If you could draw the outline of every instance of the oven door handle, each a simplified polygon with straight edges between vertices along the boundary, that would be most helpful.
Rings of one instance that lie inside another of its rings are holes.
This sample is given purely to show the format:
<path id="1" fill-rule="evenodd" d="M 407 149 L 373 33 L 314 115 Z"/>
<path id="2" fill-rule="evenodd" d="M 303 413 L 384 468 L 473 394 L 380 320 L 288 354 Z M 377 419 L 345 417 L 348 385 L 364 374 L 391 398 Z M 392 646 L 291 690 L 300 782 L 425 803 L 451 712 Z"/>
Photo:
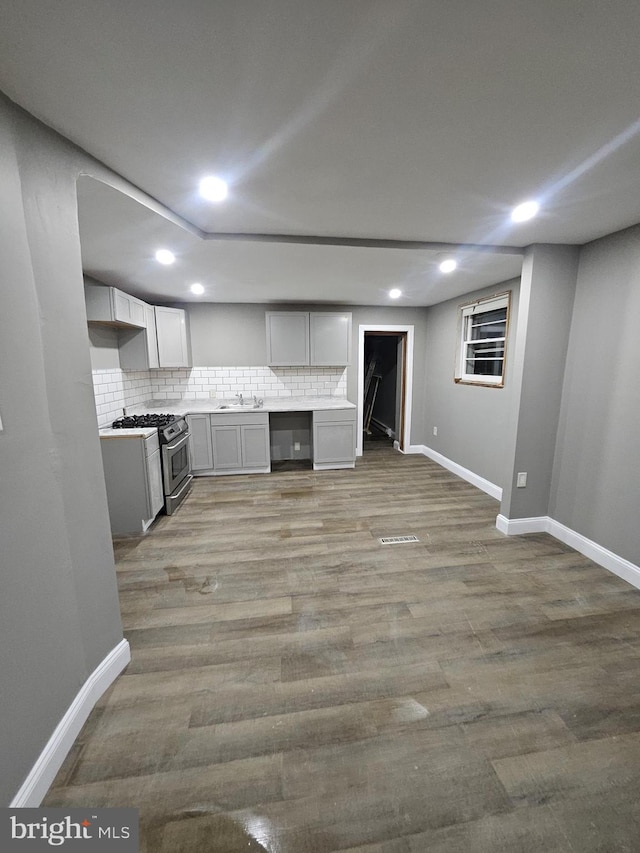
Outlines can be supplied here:
<path id="1" fill-rule="evenodd" d="M 191 433 L 187 432 L 182 434 L 178 440 L 173 444 L 164 445 L 164 449 L 167 451 L 172 451 L 178 448 L 189 439 Z"/>

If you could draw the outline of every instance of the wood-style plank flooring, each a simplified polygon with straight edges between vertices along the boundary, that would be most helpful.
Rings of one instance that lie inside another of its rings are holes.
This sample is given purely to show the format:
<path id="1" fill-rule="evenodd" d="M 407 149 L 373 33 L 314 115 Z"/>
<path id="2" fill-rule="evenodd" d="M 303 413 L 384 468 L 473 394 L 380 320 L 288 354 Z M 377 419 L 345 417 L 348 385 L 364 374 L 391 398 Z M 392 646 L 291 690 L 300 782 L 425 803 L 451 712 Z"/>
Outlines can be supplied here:
<path id="1" fill-rule="evenodd" d="M 494 529 L 498 503 L 424 457 L 399 455 L 384 443 L 369 446 L 355 470 L 324 472 L 299 471 L 197 480 L 190 498 L 172 518 L 162 517 L 147 536 L 116 541 L 115 548 L 125 634 L 132 647 L 132 663 L 97 705 L 43 803 L 49 806 L 132 806 L 140 808 L 143 852 L 160 853 L 267 851 L 273 853 L 573 853 L 639 851 L 640 845 L 640 592 L 547 535 L 506 538 Z M 419 543 L 383 546 L 378 537 L 415 534 Z"/>

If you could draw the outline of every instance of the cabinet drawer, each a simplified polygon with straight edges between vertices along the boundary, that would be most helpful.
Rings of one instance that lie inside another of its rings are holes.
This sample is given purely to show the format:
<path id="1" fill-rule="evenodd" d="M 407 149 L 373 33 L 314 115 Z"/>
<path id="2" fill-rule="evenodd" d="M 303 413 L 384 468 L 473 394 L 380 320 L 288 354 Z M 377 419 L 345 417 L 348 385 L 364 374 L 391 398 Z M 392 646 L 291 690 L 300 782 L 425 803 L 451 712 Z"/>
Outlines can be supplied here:
<path id="1" fill-rule="evenodd" d="M 243 412 L 240 410 L 227 410 L 226 413 L 214 413 L 210 415 L 211 426 L 244 425 L 248 425 L 269 424 L 269 413 L 264 411 L 249 411 Z"/>
<path id="2" fill-rule="evenodd" d="M 356 418 L 356 408 L 350 408 L 346 409 L 339 409 L 319 410 L 313 411 L 313 419 L 314 423 L 331 422 L 355 422 Z"/>

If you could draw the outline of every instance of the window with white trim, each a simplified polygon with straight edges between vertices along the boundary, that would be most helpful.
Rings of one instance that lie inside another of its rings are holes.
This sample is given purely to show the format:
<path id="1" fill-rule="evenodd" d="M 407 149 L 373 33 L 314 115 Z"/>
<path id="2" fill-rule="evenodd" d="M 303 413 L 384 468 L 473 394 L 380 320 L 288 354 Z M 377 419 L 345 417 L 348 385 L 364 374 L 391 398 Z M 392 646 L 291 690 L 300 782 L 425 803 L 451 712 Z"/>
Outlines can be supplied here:
<path id="1" fill-rule="evenodd" d="M 500 387 L 504 386 L 505 363 L 510 303 L 510 293 L 507 292 L 460 306 L 459 343 L 455 382 L 468 383 Z"/>

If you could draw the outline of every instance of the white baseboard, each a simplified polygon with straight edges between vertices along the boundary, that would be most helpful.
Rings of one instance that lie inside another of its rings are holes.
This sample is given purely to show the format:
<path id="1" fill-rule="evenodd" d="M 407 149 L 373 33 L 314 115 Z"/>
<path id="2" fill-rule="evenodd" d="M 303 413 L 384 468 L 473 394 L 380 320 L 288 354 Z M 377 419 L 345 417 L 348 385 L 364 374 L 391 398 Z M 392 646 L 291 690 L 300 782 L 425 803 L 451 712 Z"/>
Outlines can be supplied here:
<path id="1" fill-rule="evenodd" d="M 10 804 L 10 808 L 39 807 L 43 799 L 82 727 L 99 698 L 128 664 L 131 658 L 128 640 L 123 639 L 104 659 L 89 676 L 54 731 L 23 784 Z"/>
<path id="2" fill-rule="evenodd" d="M 496 520 L 496 526 L 499 531 L 506 535 L 521 535 L 531 533 L 548 532 L 548 523 L 550 519 L 547 517 L 535 517 L 515 519 L 508 519 L 505 515 L 499 514 Z"/>
<path id="3" fill-rule="evenodd" d="M 496 526 L 498 530 L 506 535 L 519 535 L 529 533 L 544 532 L 548 533 L 590 559 L 623 579 L 635 587 L 640 589 L 640 567 L 591 540 L 548 516 L 531 518 L 515 519 L 509 519 L 502 515 L 497 515 Z"/>
<path id="4" fill-rule="evenodd" d="M 337 463 L 313 463 L 313 471 L 319 471 L 329 470 L 348 469 L 355 468 L 355 462 L 341 462 Z"/>
<path id="5" fill-rule="evenodd" d="M 411 445 L 406 452 L 410 454 L 421 454 L 426 456 L 445 468 L 478 488 L 495 499 L 500 501 L 502 498 L 502 488 L 494 484 L 430 448 L 424 445 Z"/>

